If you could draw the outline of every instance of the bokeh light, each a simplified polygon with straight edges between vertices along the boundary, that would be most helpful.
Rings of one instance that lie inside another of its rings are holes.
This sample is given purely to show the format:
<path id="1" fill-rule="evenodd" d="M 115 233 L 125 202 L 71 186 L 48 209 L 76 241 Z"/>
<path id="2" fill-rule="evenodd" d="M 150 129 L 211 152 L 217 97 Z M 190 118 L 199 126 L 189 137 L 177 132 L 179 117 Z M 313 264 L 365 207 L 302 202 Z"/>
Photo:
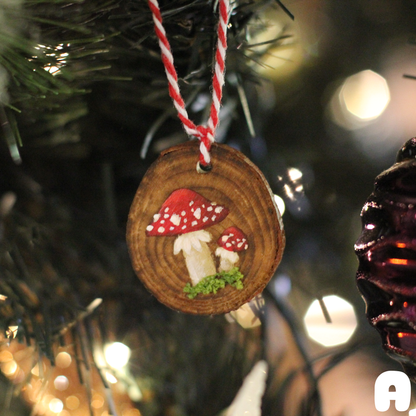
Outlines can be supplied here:
<path id="1" fill-rule="evenodd" d="M 71 355 L 69 353 L 65 352 L 61 352 L 57 354 L 56 359 L 56 366 L 60 368 L 66 368 L 70 366 L 72 361 Z"/>
<path id="2" fill-rule="evenodd" d="M 127 364 L 130 357 L 131 353 L 130 349 L 124 344 L 119 342 L 115 342 L 105 346 L 104 351 L 105 358 L 108 364 L 111 367 L 115 369 L 120 369 Z"/>
<path id="3" fill-rule="evenodd" d="M 101 395 L 96 393 L 96 394 L 93 395 L 91 405 L 94 409 L 100 409 L 104 404 L 104 399 Z"/>
<path id="4" fill-rule="evenodd" d="M 229 314 L 240 326 L 246 329 L 257 327 L 261 325 L 259 317 L 261 310 L 265 303 L 263 297 L 259 295 L 251 301 L 243 305 L 235 311 L 231 311 Z"/>
<path id="5" fill-rule="evenodd" d="M 60 413 L 63 409 L 63 404 L 61 400 L 57 398 L 53 398 L 49 403 L 49 408 L 51 412 L 56 413 Z"/>
<path id="6" fill-rule="evenodd" d="M 284 214 L 285 210 L 285 204 L 283 199 L 279 196 L 275 194 L 274 195 L 274 200 L 276 204 L 278 209 L 281 216 Z"/>
<path id="7" fill-rule="evenodd" d="M 65 401 L 66 407 L 71 410 L 79 409 L 78 408 L 80 404 L 80 401 L 77 396 L 73 395 L 69 396 L 68 396 Z"/>
<path id="8" fill-rule="evenodd" d="M 335 123 L 347 130 L 356 130 L 364 127 L 381 116 L 387 107 L 390 101 L 390 92 L 388 84 L 385 78 L 371 70 L 365 70 L 352 75 L 345 79 L 340 87 L 333 92 L 332 98 L 329 104 L 329 110 L 330 116 Z"/>
<path id="9" fill-rule="evenodd" d="M 291 280 L 289 276 L 285 274 L 278 274 L 274 280 L 273 279 L 273 284 L 271 285 L 271 289 L 272 289 L 274 294 L 280 298 L 284 298 L 290 293 L 292 286 Z"/>
<path id="10" fill-rule="evenodd" d="M 105 377 L 107 381 L 111 384 L 116 384 L 118 380 L 117 379 L 114 375 L 109 372 L 105 372 Z"/>
<path id="11" fill-rule="evenodd" d="M 314 300 L 308 309 L 304 319 L 304 323 L 309 337 L 320 344 L 329 347 L 339 345 L 348 341 L 354 332 L 357 326 L 357 321 L 353 307 L 349 302 L 335 295 L 325 296 L 322 300 L 329 314 L 331 322 L 327 322 L 319 300 Z"/>
<path id="12" fill-rule="evenodd" d="M 143 394 L 142 392 L 137 384 L 131 384 L 128 388 L 128 394 L 131 400 L 137 402 L 142 400 L 143 398 Z"/>
<path id="13" fill-rule="evenodd" d="M 273 79 L 282 76 L 294 73 L 302 65 L 304 57 L 303 51 L 298 39 L 298 29 L 295 23 L 288 18 L 280 7 L 273 6 L 265 8 L 263 13 L 259 18 L 262 24 L 252 25 L 247 33 L 248 47 L 247 55 L 251 57 L 257 71 L 261 74 Z M 279 38 L 279 41 L 274 41 Z"/>
<path id="14" fill-rule="evenodd" d="M 349 77 L 345 80 L 340 93 L 340 100 L 344 103 L 347 110 L 352 114 L 362 120 L 371 120 L 380 116 L 386 108 L 390 100 L 390 94 L 387 82 L 382 76 L 370 70 L 364 70 Z"/>
<path id="15" fill-rule="evenodd" d="M 62 375 L 58 376 L 57 376 L 54 381 L 54 385 L 55 389 L 60 390 L 58 391 L 63 391 L 67 389 L 69 385 L 69 381 L 67 377 Z"/>

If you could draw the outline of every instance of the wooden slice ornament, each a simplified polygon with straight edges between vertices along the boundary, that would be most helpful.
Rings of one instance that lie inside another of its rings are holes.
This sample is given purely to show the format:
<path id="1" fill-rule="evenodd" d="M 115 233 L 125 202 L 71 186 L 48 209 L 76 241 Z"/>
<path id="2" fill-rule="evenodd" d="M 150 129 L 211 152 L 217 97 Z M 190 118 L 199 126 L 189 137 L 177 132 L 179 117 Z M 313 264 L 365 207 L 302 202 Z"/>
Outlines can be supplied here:
<path id="1" fill-rule="evenodd" d="M 146 173 L 136 193 L 129 215 L 127 231 L 127 240 L 130 254 L 135 272 L 147 288 L 160 302 L 173 309 L 187 313 L 205 315 L 225 313 L 237 309 L 262 291 L 274 273 L 281 259 L 285 243 L 283 224 L 272 193 L 264 177 L 257 167 L 241 153 L 225 145 L 213 144 L 211 150 L 212 170 L 206 174 L 198 173 L 195 167 L 199 152 L 199 142 L 191 141 L 164 151 Z M 227 284 L 215 293 L 206 294 L 200 293 L 191 300 L 184 290 L 187 284 L 194 286 L 206 276 L 215 275 L 223 271 L 228 272 L 236 267 L 243 276 L 240 289 Z"/>
<path id="2" fill-rule="evenodd" d="M 215 144 L 215 131 L 219 121 L 219 112 L 224 80 L 227 23 L 230 12 L 229 0 L 218 0 L 219 25 L 212 90 L 212 101 L 210 115 L 206 126 L 196 126 L 189 118 L 179 88 L 178 80 L 169 43 L 164 28 L 157 0 L 147 0 L 154 22 L 169 86 L 169 92 L 184 128 L 188 135 L 198 139 L 169 149 L 162 153 L 145 175 L 139 187 L 130 210 L 127 228 L 127 243 L 135 272 L 147 288 L 160 302 L 173 309 L 187 313 L 205 315 L 226 313 L 236 309 L 248 302 L 264 288 L 274 273 L 281 259 L 285 243 L 283 225 L 271 191 L 260 170 L 241 153 L 227 146 Z"/>

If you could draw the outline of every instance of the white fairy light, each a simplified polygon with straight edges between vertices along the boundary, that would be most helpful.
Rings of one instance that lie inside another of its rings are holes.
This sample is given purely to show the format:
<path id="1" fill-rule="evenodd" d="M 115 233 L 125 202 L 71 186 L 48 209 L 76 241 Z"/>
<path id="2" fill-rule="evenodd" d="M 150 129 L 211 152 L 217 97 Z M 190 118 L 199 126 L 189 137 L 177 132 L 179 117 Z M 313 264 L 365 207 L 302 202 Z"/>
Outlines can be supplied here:
<path id="1" fill-rule="evenodd" d="M 357 326 L 357 321 L 353 307 L 349 302 L 335 295 L 330 295 L 322 299 L 329 314 L 331 322 L 327 322 L 318 299 L 312 302 L 304 318 L 305 326 L 309 336 L 315 341 L 327 347 L 338 345 L 347 342 L 354 332 Z"/>
<path id="2" fill-rule="evenodd" d="M 131 349 L 124 344 L 119 342 L 115 342 L 104 347 L 104 355 L 107 362 L 109 366 L 115 369 L 120 369 L 124 367 L 128 362 L 131 354 Z"/>

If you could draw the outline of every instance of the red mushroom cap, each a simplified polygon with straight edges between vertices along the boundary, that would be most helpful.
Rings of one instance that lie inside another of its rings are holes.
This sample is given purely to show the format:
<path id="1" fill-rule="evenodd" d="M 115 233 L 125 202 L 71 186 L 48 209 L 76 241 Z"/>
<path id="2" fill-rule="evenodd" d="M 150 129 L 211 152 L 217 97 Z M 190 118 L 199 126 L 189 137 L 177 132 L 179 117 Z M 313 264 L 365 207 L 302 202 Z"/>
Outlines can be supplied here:
<path id="1" fill-rule="evenodd" d="M 242 230 L 237 227 L 232 226 L 226 229 L 221 235 L 217 242 L 219 246 L 229 251 L 236 252 L 240 252 L 248 249 L 247 237 Z"/>
<path id="2" fill-rule="evenodd" d="M 166 199 L 158 213 L 154 215 L 153 222 L 146 227 L 146 236 L 172 236 L 191 232 L 207 228 L 222 221 L 228 215 L 229 211 L 226 207 L 222 206 L 210 201 L 201 195 L 194 191 L 186 188 L 182 188 L 175 191 Z"/>

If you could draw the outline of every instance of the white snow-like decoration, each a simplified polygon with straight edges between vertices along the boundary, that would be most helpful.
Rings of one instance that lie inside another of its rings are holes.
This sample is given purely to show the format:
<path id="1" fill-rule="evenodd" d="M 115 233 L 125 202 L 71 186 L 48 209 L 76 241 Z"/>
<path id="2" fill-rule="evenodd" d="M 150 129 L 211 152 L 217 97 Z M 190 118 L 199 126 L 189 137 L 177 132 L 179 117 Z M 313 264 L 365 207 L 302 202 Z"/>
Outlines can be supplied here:
<path id="1" fill-rule="evenodd" d="M 268 370 L 268 364 L 262 360 L 257 362 L 251 371 L 246 377 L 235 398 L 226 412 L 226 416 L 261 416 L 261 407 L 262 399 L 265 389 Z"/>

